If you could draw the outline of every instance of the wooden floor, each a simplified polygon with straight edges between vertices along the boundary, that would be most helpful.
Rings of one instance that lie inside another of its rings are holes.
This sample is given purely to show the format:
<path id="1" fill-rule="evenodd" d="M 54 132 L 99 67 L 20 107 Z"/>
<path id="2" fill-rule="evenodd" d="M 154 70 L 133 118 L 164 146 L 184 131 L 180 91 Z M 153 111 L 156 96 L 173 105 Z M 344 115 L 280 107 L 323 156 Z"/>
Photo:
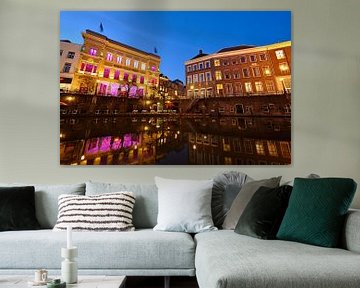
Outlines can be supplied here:
<path id="1" fill-rule="evenodd" d="M 137 287 L 146 288 L 163 288 L 164 286 L 164 277 L 136 277 L 128 276 L 126 282 L 126 288 L 133 288 Z M 170 287 L 173 288 L 198 288 L 197 282 L 195 277 L 171 277 L 170 280 Z"/>

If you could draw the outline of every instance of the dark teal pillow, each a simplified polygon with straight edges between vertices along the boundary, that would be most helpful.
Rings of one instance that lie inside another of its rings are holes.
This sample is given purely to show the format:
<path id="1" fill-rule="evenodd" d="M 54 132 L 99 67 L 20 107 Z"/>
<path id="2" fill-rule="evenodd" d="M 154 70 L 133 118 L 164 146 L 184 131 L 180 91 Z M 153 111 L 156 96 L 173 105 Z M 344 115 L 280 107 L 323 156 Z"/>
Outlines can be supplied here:
<path id="1" fill-rule="evenodd" d="M 284 240 L 293 241 L 325 247 L 337 247 L 339 243 L 340 238 L 345 216 L 351 203 L 355 193 L 357 184 L 352 179 L 344 178 L 323 178 L 313 179 L 295 178 L 294 185 L 286 212 L 277 234 L 277 239 Z"/>

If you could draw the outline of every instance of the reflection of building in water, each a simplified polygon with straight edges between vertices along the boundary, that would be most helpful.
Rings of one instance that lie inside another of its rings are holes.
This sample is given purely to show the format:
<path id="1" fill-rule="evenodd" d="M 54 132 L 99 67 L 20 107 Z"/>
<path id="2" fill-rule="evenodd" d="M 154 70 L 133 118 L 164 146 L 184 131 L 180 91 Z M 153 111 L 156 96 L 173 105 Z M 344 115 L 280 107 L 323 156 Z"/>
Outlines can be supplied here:
<path id="1" fill-rule="evenodd" d="M 199 54 L 185 62 L 186 84 L 188 98 L 197 98 L 250 95 L 262 95 L 277 94 L 286 92 L 291 93 L 291 41 L 288 41 L 269 45 L 256 47 L 254 46 L 240 46 L 224 48 L 213 54 L 204 54 L 201 49 Z"/>
<path id="2" fill-rule="evenodd" d="M 282 165 L 291 163 L 291 141 L 268 140 L 264 139 L 245 138 L 233 136 L 222 136 L 209 134 L 193 133 L 189 133 L 189 164 L 202 165 Z"/>
<path id="3" fill-rule="evenodd" d="M 79 62 L 71 88 L 72 92 L 88 93 L 93 94 L 117 96 L 120 95 L 132 98 L 138 98 L 148 94 L 149 87 L 157 87 L 159 75 L 160 57 L 158 56 L 110 39 L 105 36 L 87 29 L 82 35 L 84 39 L 84 43 L 80 57 Z"/>
<path id="4" fill-rule="evenodd" d="M 61 91 L 66 91 L 70 90 L 75 71 L 77 67 L 80 55 L 81 45 L 79 44 L 72 43 L 68 40 L 61 40 L 60 43 L 60 87 Z"/>

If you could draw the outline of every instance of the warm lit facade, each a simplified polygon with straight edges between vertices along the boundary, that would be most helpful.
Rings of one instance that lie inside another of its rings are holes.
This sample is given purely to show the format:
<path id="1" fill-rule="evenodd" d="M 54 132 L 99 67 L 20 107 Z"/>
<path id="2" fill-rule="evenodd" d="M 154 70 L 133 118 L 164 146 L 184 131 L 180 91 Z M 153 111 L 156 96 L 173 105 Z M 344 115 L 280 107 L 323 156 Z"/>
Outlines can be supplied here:
<path id="1" fill-rule="evenodd" d="M 234 96 L 265 95 L 291 93 L 291 41 L 283 42 L 259 47 L 243 46 L 230 47 L 222 49 L 216 53 L 207 55 L 200 50 L 200 53 L 192 59 L 185 62 L 185 67 L 187 94 L 187 98 L 221 97 Z"/>
<path id="2" fill-rule="evenodd" d="M 60 87 L 61 91 L 66 91 L 70 90 L 75 71 L 76 71 L 78 62 L 80 57 L 81 45 L 73 43 L 67 40 L 61 40 L 60 43 Z"/>
<path id="3" fill-rule="evenodd" d="M 141 98 L 150 95 L 154 89 L 158 88 L 159 76 L 160 57 L 156 55 L 142 51 L 138 49 L 110 39 L 105 36 L 87 29 L 83 34 L 84 41 L 73 83 L 71 87 L 72 92 L 112 96 L 120 96 L 132 98 Z"/>

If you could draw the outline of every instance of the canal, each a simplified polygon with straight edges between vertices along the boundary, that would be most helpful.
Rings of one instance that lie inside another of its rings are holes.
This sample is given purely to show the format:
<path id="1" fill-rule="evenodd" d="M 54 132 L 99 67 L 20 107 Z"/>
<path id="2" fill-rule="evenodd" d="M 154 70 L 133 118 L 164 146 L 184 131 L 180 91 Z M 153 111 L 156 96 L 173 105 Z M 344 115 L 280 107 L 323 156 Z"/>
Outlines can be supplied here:
<path id="1" fill-rule="evenodd" d="M 150 115 L 146 116 L 139 115 L 135 117 L 82 117 L 73 118 L 69 117 L 60 119 L 60 164 L 65 165 L 286 165 L 291 164 L 291 117 L 283 117 L 181 117 L 177 115 L 163 117 Z"/>

